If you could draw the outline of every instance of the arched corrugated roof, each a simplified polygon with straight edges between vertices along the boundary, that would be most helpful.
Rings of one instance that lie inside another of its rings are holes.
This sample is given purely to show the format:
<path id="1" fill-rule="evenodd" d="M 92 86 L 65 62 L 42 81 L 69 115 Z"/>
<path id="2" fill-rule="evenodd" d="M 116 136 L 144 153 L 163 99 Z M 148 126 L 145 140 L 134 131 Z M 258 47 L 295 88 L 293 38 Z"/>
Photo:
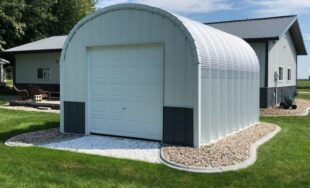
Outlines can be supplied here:
<path id="1" fill-rule="evenodd" d="M 255 53 L 253 49 L 243 40 L 235 36 L 213 28 L 192 20 L 176 15 L 176 17 L 180 19 L 184 25 L 186 27 L 193 37 L 195 42 L 200 63 L 202 64 L 202 67 L 213 69 L 222 69 L 233 70 L 248 71 L 259 72 L 259 63 Z"/>
<path id="2" fill-rule="evenodd" d="M 99 16 L 113 11 L 122 10 L 138 10 L 150 12 L 161 15 L 172 21 L 182 32 L 190 43 L 192 49 L 193 61 L 202 65 L 203 68 L 217 69 L 232 70 L 254 72 L 259 72 L 259 65 L 258 60 L 254 51 L 246 42 L 239 38 L 230 34 L 224 32 L 203 24 L 178 15 L 173 14 L 163 9 L 153 7 L 146 5 L 129 3 L 127 4 L 120 4 L 111 6 L 101 9 L 90 15 L 82 19 L 71 31 L 68 36 L 63 48 L 61 59 L 64 60 L 68 45 L 75 34 L 85 23 Z"/>

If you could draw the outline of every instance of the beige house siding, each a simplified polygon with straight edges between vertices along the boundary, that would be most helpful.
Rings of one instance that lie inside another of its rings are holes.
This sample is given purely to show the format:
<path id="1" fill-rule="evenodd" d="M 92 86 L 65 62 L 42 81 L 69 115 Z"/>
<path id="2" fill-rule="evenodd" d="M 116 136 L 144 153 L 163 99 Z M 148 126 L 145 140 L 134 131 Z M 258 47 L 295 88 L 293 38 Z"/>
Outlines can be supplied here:
<path id="1" fill-rule="evenodd" d="M 282 81 L 278 80 L 278 87 L 295 86 L 296 84 L 296 69 L 297 59 L 295 46 L 289 32 L 288 32 L 278 41 L 270 41 L 269 44 L 269 62 L 268 87 L 275 87 L 274 74 L 275 71 L 278 72 L 279 66 L 283 67 L 283 79 Z M 291 70 L 291 80 L 288 80 L 288 68 L 292 69 Z"/>
<path id="2" fill-rule="evenodd" d="M 37 53 L 17 54 L 15 55 L 16 63 L 15 61 L 15 66 L 16 74 L 15 83 L 20 84 L 59 84 L 60 82 L 60 76 L 59 72 L 60 72 L 59 64 L 60 56 L 60 52 L 47 52 L 43 53 Z M 38 68 L 49 68 L 50 70 L 50 78 L 46 80 L 41 80 L 37 78 L 37 72 Z"/>

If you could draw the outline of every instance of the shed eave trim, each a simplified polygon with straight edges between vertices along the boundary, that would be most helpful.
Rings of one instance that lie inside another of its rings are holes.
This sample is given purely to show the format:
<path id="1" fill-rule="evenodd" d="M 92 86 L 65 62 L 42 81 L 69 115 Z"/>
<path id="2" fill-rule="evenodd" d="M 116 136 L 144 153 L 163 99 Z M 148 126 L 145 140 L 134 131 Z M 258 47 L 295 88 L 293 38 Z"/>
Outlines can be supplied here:
<path id="1" fill-rule="evenodd" d="M 130 3 L 124 3 L 126 4 L 122 4 L 114 5 L 101 9 L 90 15 L 84 18 L 76 24 L 70 32 L 64 44 L 61 56 L 61 62 L 65 61 L 66 52 L 69 44 L 73 37 L 76 33 L 83 25 L 97 17 L 104 14 L 115 11 L 120 10 L 138 10 L 145 11 L 157 14 L 165 18 L 167 18 L 177 26 L 191 44 L 191 46 L 194 64 L 198 64 L 200 63 L 198 54 L 196 50 L 196 45 L 195 41 L 193 37 L 181 20 L 179 20 L 176 16 L 169 12 L 153 7 L 146 5 Z"/>

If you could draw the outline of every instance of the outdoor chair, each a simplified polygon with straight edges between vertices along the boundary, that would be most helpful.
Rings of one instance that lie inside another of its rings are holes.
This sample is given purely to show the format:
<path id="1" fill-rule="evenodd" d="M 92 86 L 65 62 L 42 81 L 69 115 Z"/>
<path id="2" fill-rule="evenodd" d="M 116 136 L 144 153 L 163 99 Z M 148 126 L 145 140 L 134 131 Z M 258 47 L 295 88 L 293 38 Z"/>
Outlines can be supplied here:
<path id="1" fill-rule="evenodd" d="M 49 92 L 47 91 L 45 91 L 39 88 L 38 86 L 30 85 L 28 88 L 29 93 L 31 97 L 35 96 L 36 95 L 42 95 L 42 98 L 45 99 L 49 98 Z"/>

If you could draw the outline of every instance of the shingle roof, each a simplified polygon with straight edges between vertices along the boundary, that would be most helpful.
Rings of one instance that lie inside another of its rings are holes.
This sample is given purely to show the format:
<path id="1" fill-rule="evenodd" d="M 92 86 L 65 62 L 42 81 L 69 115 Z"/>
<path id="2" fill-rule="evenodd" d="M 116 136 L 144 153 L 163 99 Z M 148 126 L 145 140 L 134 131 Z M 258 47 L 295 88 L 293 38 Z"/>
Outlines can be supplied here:
<path id="1" fill-rule="evenodd" d="M 33 42 L 19 46 L 5 50 L 4 52 L 18 53 L 23 52 L 28 52 L 47 51 L 61 51 L 67 36 L 55 36 L 51 37 Z"/>
<path id="2" fill-rule="evenodd" d="M 307 53 L 296 15 L 285 16 L 264 18 L 253 19 L 237 20 L 220 22 L 206 23 L 208 25 L 221 30 L 237 36 L 249 42 L 253 41 L 272 40 L 278 40 L 288 31 L 290 31 L 297 51 L 298 55 L 306 55 Z"/>

